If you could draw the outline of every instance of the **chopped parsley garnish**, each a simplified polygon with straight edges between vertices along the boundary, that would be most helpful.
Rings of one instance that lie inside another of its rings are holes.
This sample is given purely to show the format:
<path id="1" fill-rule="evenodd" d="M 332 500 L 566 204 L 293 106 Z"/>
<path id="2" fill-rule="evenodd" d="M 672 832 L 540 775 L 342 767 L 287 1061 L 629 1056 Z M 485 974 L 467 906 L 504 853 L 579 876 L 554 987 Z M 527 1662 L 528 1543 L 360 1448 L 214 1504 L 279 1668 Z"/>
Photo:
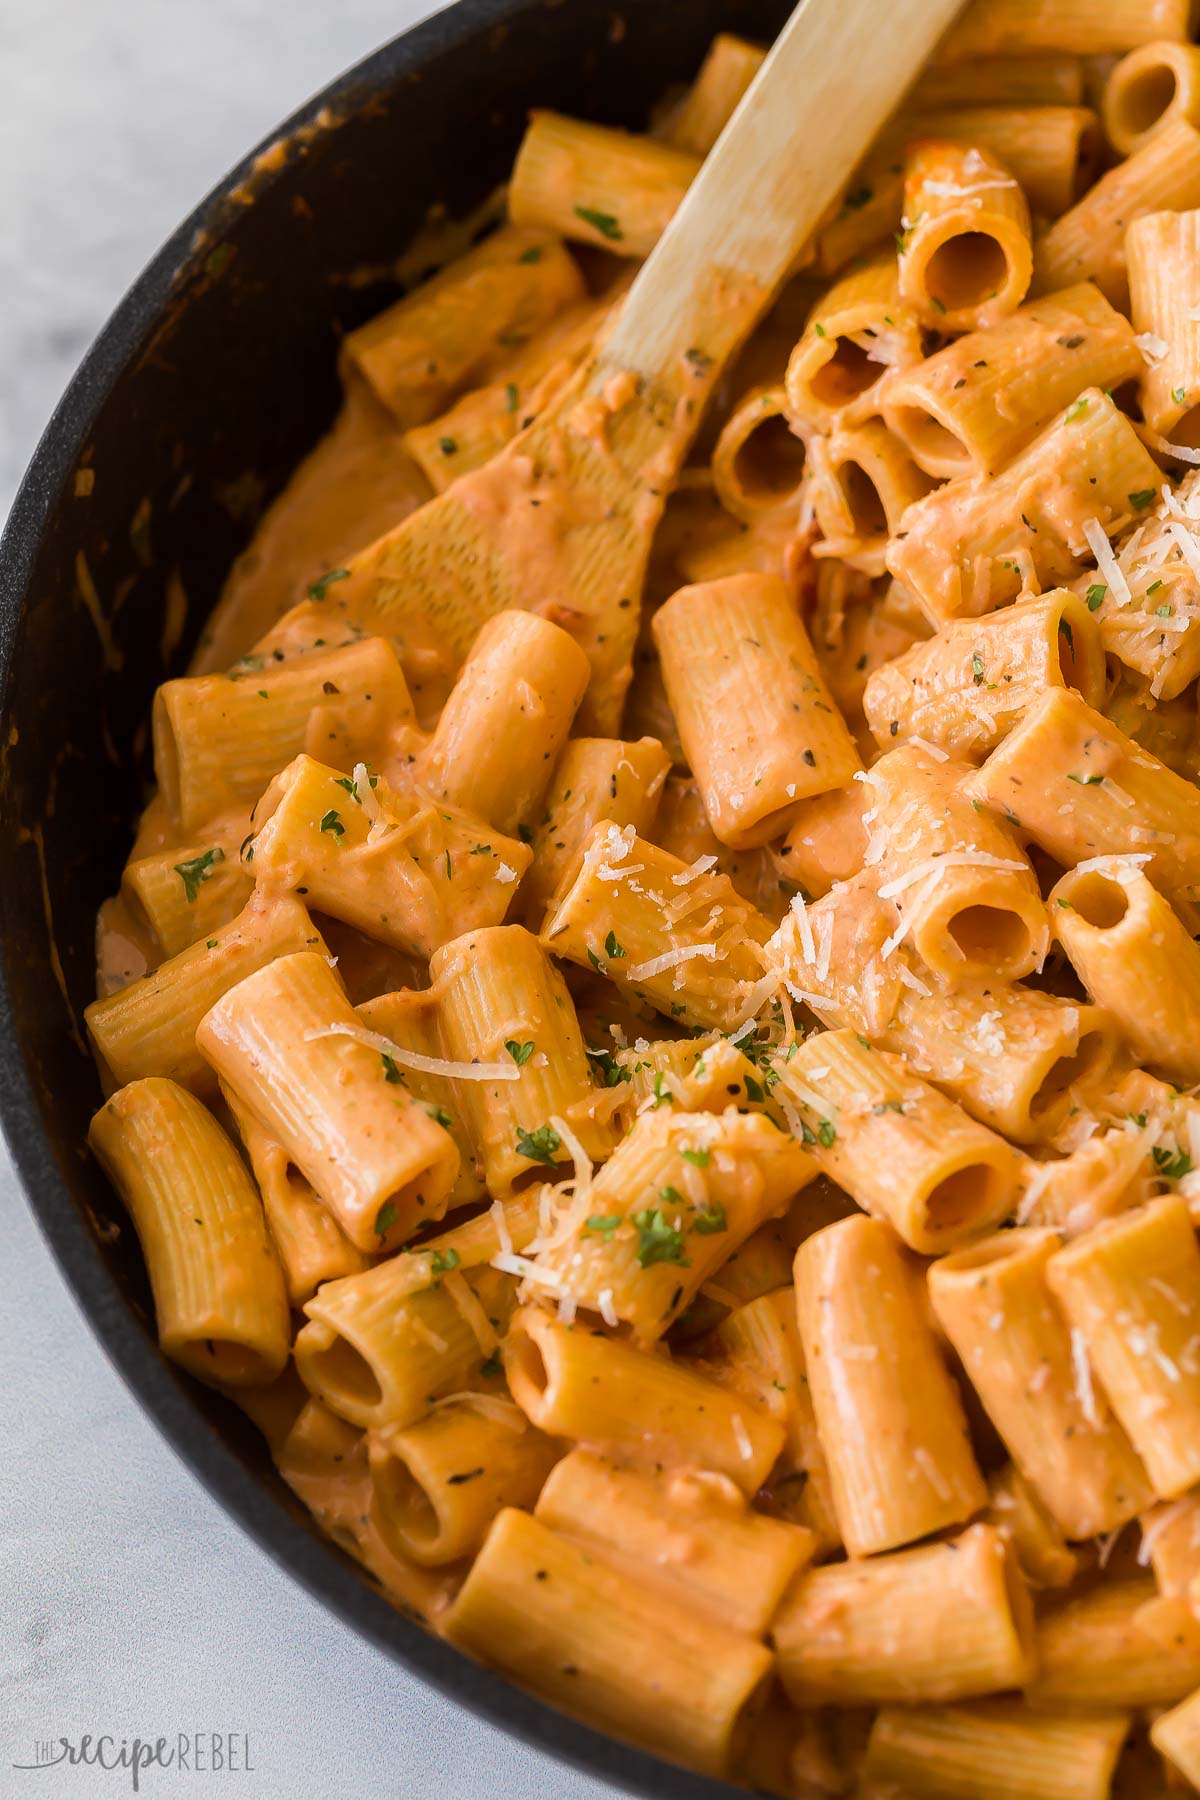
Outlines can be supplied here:
<path id="1" fill-rule="evenodd" d="M 1152 1155 L 1156 1170 L 1167 1181 L 1174 1182 L 1191 1172 L 1193 1164 L 1190 1155 L 1177 1147 L 1174 1151 L 1164 1146 L 1155 1146 L 1152 1151 Z"/>
<path id="2" fill-rule="evenodd" d="M 1058 627 L 1059 633 L 1065 636 L 1069 649 L 1073 655 L 1074 649 L 1073 636 L 1072 629 L 1069 622 L 1064 618 L 1060 618 Z"/>
<path id="3" fill-rule="evenodd" d="M 1101 784 L 1105 778 L 1102 774 L 1098 774 L 1083 776 L 1069 772 L 1067 779 L 1079 785 L 1088 786 Z"/>
<path id="4" fill-rule="evenodd" d="M 707 1149 L 685 1149 L 679 1152 L 684 1160 L 700 1168 L 704 1168 L 708 1166 L 711 1159 L 711 1152 Z"/>
<path id="5" fill-rule="evenodd" d="M 626 952 L 617 939 L 614 932 L 610 930 L 605 940 L 605 953 L 611 960 L 622 959 L 626 957 Z"/>
<path id="6" fill-rule="evenodd" d="M 479 1371 L 480 1375 L 486 1378 L 497 1377 L 502 1373 L 502 1361 L 499 1351 L 495 1351 L 481 1363 Z"/>
<path id="7" fill-rule="evenodd" d="M 974 684 L 981 685 L 985 678 L 984 666 L 980 653 L 974 652 L 971 663 Z"/>
<path id="8" fill-rule="evenodd" d="M 605 1242 L 611 1242 L 614 1234 L 623 1221 L 622 1215 L 590 1215 L 585 1222 L 585 1231 L 592 1234 L 603 1235 Z"/>
<path id="9" fill-rule="evenodd" d="M 384 1238 L 395 1223 L 398 1215 L 395 1200 L 388 1199 L 378 1209 L 374 1222 L 374 1231 L 379 1238 Z"/>
<path id="10" fill-rule="evenodd" d="M 604 1050 L 597 1050 L 585 1047 L 585 1052 L 605 1087 L 612 1087 L 631 1080 L 630 1072 L 618 1064 L 612 1054 Z"/>
<path id="11" fill-rule="evenodd" d="M 541 260 L 542 250 L 541 246 L 533 245 L 523 251 L 517 260 L 519 264 L 529 265 L 536 264 Z"/>
<path id="12" fill-rule="evenodd" d="M 1086 410 L 1088 405 L 1088 400 L 1084 397 L 1075 402 L 1065 415 L 1065 422 L 1069 422 Z"/>
<path id="13" fill-rule="evenodd" d="M 518 1067 L 522 1067 L 529 1059 L 535 1050 L 535 1043 L 531 1040 L 522 1043 L 514 1039 L 505 1040 L 505 1048 Z"/>
<path id="14" fill-rule="evenodd" d="M 358 802 L 359 796 L 357 784 L 352 778 L 346 777 L 335 778 L 335 784 L 345 790 Z"/>
<path id="15" fill-rule="evenodd" d="M 656 1070 L 654 1074 L 653 1088 L 654 1106 L 652 1110 L 656 1110 L 663 1104 L 672 1104 L 674 1099 L 672 1092 L 664 1085 L 665 1078 L 662 1070 Z"/>
<path id="16" fill-rule="evenodd" d="M 340 840 L 344 834 L 345 828 L 336 809 L 330 809 L 322 817 L 319 828 L 322 833 L 328 833 Z"/>
<path id="17" fill-rule="evenodd" d="M 432 1273 L 436 1275 L 451 1272 L 459 1267 L 461 1260 L 460 1253 L 452 1247 L 442 1251 L 435 1251 L 432 1256 L 431 1265 Z"/>
<path id="18" fill-rule="evenodd" d="M 439 438 L 439 448 L 442 454 L 446 456 L 450 456 L 456 454 L 458 449 L 457 441 L 453 438 L 448 436 L 443 436 Z"/>
<path id="19" fill-rule="evenodd" d="M 1186 389 L 1182 387 L 1177 387 L 1172 390 L 1171 397 L 1174 403 L 1181 405 L 1185 403 L 1186 399 Z"/>
<path id="20" fill-rule="evenodd" d="M 174 866 L 174 870 L 182 879 L 187 903 L 195 903 L 200 886 L 211 877 L 214 867 L 225 860 L 224 850 L 219 845 L 190 860 Z"/>
<path id="21" fill-rule="evenodd" d="M 648 1267 L 657 1263 L 670 1263 L 688 1267 L 689 1260 L 683 1255 L 684 1243 L 682 1231 L 669 1224 L 660 1208 L 645 1208 L 631 1215 L 631 1222 L 639 1232 L 637 1259 L 641 1267 Z"/>
<path id="22" fill-rule="evenodd" d="M 459 1485 L 470 1481 L 481 1476 L 484 1472 L 483 1466 L 479 1466 L 470 1470 L 453 1474 L 447 1477 L 447 1485 Z"/>
<path id="23" fill-rule="evenodd" d="M 316 601 L 322 601 L 326 598 L 328 587 L 336 582 L 349 578 L 350 570 L 343 568 L 328 571 L 309 585 L 306 591 L 307 597 Z"/>
<path id="24" fill-rule="evenodd" d="M 403 1079 L 399 1068 L 391 1054 L 387 1052 L 381 1052 L 381 1060 L 386 1082 L 394 1085 L 402 1083 Z"/>
<path id="25" fill-rule="evenodd" d="M 1092 584 L 1086 590 L 1085 600 L 1089 612 L 1095 612 L 1103 601 L 1108 588 L 1103 584 Z"/>
<path id="26" fill-rule="evenodd" d="M 753 1103 L 760 1104 L 765 1100 L 765 1092 L 763 1086 L 752 1076 L 747 1075 L 744 1080 L 748 1100 Z"/>
<path id="27" fill-rule="evenodd" d="M 1139 490 L 1128 493 L 1127 497 L 1132 507 L 1137 511 L 1144 510 L 1153 501 L 1156 491 L 1152 488 L 1144 490 Z"/>
<path id="28" fill-rule="evenodd" d="M 516 1147 L 519 1154 L 531 1161 L 552 1166 L 555 1161 L 555 1153 L 562 1147 L 559 1133 L 551 1125 L 543 1125 L 530 1132 L 519 1126 L 516 1132 Z"/>
<path id="29" fill-rule="evenodd" d="M 701 1235 L 706 1235 L 724 1232 L 729 1228 L 724 1207 L 720 1202 L 715 1202 L 704 1208 L 698 1209 L 691 1226 L 692 1230 Z"/>
<path id="30" fill-rule="evenodd" d="M 615 215 L 593 208 L 576 205 L 573 210 L 575 215 L 591 226 L 602 236 L 610 241 L 620 241 L 623 235 L 618 219 Z"/>

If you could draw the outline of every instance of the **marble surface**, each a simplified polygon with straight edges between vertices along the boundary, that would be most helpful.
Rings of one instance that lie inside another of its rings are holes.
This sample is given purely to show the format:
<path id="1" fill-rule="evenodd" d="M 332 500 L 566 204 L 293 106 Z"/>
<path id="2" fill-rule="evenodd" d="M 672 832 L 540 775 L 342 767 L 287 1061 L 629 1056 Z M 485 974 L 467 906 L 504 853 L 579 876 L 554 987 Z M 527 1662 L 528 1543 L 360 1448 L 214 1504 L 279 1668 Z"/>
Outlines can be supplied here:
<path id="1" fill-rule="evenodd" d="M 617 1791 L 569 1772 L 455 1709 L 364 1643 L 310 1599 L 235 1527 L 166 1446 L 109 1366 L 51 1262 L 0 1149 L 0 1696 L 0 1795 L 90 1800 L 131 1792 L 129 1773 L 81 1768 L 22 1772 L 11 1765 L 34 1762 L 36 1741 L 91 1732 L 148 1738 L 192 1731 L 248 1733 L 252 1773 L 144 1773 L 143 1795 L 274 1800 L 433 1800 L 477 1794 L 491 1800 L 614 1800 Z M 246 148 L 330 76 L 435 7 L 399 0 L 7 0 L 0 11 L 5 103 L 0 110 L 0 513 L 2 517 L 43 425 L 93 333 L 163 237 Z"/>

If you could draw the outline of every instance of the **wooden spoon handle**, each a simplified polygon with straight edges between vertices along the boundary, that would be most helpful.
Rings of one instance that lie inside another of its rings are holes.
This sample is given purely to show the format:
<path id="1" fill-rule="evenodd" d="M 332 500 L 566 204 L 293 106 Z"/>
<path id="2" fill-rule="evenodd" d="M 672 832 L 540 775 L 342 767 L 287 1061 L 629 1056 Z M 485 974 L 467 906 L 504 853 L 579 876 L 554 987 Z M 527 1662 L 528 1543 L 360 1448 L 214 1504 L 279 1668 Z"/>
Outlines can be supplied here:
<path id="1" fill-rule="evenodd" d="M 962 1 L 950 0 L 801 0 L 640 273 L 599 362 L 599 386 L 617 370 L 631 370 L 654 385 L 680 386 L 680 359 L 697 348 L 719 363 L 753 322 L 884 122 L 896 108 Z"/>

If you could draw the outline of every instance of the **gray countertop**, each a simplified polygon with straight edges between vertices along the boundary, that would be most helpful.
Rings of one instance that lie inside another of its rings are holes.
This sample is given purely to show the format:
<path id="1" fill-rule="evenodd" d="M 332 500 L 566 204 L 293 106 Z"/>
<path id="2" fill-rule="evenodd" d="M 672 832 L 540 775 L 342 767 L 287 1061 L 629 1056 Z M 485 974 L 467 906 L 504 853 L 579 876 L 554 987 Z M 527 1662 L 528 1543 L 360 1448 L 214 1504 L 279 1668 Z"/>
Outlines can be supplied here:
<path id="1" fill-rule="evenodd" d="M 306 1595 L 237 1529 L 171 1452 L 107 1363 L 49 1258 L 0 1146 L 0 1681 L 0 1795 L 96 1800 L 132 1791 L 128 1770 L 13 1768 L 36 1762 L 38 1741 L 108 1732 L 113 1738 L 246 1733 L 250 1772 L 145 1772 L 140 1792 L 152 1796 L 254 1796 L 256 1800 L 429 1800 L 472 1795 L 505 1800 L 613 1800 L 616 1791 L 573 1774 L 460 1712 L 367 1645 Z M 158 243 L 241 153 L 333 74 L 436 7 L 400 0 L 8 0 L 0 14 L 5 103 L 0 110 L 0 514 L 2 518 L 43 425 L 91 337 Z"/>

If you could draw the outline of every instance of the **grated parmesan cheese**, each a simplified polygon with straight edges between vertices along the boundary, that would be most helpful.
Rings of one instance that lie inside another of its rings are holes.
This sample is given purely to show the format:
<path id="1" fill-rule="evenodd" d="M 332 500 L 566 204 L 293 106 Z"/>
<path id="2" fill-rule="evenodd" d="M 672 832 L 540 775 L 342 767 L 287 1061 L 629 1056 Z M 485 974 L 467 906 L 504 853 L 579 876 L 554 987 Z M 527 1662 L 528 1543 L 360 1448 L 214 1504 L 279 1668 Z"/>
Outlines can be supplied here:
<path id="1" fill-rule="evenodd" d="M 1114 600 L 1121 605 L 1129 605 L 1133 598 L 1125 576 L 1119 566 L 1106 534 L 1098 519 L 1092 518 L 1083 523 L 1084 536 L 1095 558 L 1099 572 L 1103 575 Z"/>
<path id="2" fill-rule="evenodd" d="M 520 1079 L 520 1072 L 516 1065 L 495 1063 L 469 1063 L 434 1057 L 400 1047 L 382 1034 L 370 1031 L 366 1027 L 340 1023 L 307 1032 L 304 1041 L 309 1042 L 328 1037 L 346 1037 L 388 1056 L 399 1065 L 416 1071 L 458 1080 L 490 1081 L 495 1080 L 511 1081 Z"/>
<path id="3" fill-rule="evenodd" d="M 715 944 L 699 944 L 690 946 L 679 946 L 631 967 L 625 974 L 625 979 L 635 982 L 645 980 L 697 958 L 713 960 L 720 954 Z"/>

